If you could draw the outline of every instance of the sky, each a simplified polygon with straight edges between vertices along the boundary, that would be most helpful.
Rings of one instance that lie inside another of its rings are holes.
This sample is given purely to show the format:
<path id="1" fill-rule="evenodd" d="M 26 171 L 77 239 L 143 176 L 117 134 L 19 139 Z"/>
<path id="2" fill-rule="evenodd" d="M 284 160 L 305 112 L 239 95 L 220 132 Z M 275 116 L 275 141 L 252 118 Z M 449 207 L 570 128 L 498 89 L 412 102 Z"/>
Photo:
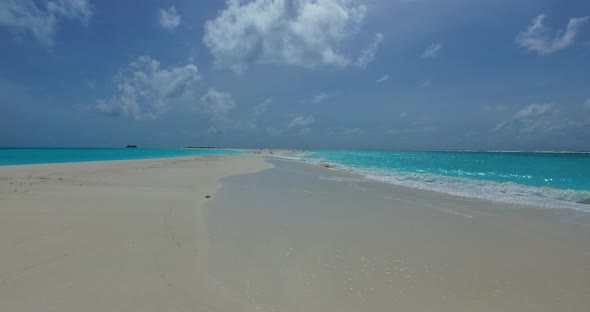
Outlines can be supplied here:
<path id="1" fill-rule="evenodd" d="M 332 149 L 473 150 L 590 150 L 590 1 L 574 0 L 252 0 L 154 1 L 82 0 L 0 0 L 0 147 L 120 147 L 131 144 L 147 147 L 216 146 L 244 148 L 277 147 Z"/>

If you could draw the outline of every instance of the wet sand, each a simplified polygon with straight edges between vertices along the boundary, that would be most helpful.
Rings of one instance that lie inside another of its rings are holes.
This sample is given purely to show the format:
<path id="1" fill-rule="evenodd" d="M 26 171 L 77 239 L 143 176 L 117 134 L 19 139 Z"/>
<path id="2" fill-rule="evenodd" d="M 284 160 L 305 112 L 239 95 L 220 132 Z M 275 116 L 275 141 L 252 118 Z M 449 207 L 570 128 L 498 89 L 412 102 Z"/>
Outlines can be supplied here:
<path id="1" fill-rule="evenodd" d="M 209 239 L 209 273 L 235 297 L 257 311 L 576 311 L 587 311 L 590 306 L 590 220 L 588 215 L 566 210 L 548 210 L 531 207 L 515 206 L 453 196 L 363 180 L 357 176 L 315 166 L 270 158 L 275 167 L 257 173 L 225 178 L 216 199 L 208 203 L 203 213 Z"/>

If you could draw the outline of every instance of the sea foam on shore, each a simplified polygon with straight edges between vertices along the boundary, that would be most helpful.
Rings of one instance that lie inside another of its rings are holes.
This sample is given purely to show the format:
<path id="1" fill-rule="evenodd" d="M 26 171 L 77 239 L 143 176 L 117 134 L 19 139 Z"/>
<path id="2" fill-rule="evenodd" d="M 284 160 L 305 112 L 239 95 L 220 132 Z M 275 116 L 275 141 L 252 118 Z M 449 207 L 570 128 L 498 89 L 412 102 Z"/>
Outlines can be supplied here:
<path id="1" fill-rule="evenodd" d="M 582 172 L 590 171 L 590 157 L 584 154 L 572 155 L 567 154 L 515 153 L 441 152 L 399 152 L 377 151 L 312 151 L 282 157 L 287 159 L 298 160 L 313 164 L 323 164 L 333 168 L 361 175 L 367 179 L 414 188 L 439 192 L 459 196 L 523 205 L 547 208 L 567 208 L 590 213 L 590 192 L 588 188 L 590 181 Z"/>

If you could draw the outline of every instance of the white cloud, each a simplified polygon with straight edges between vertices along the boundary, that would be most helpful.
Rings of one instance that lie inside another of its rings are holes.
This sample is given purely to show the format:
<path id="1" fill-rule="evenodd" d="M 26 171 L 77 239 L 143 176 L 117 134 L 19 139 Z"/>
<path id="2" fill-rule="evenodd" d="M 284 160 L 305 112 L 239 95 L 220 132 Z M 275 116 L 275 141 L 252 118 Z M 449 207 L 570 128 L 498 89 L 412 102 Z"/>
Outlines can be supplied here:
<path id="1" fill-rule="evenodd" d="M 200 78 L 197 67 L 192 64 L 180 67 L 174 67 L 170 69 L 161 69 L 158 61 L 146 56 L 140 56 L 136 61 L 131 63 L 114 77 L 117 84 L 118 94 L 108 99 L 99 99 L 96 103 L 96 109 L 107 114 L 128 117 L 136 119 L 155 119 L 167 110 L 170 103 L 189 96 L 191 85 Z"/>
<path id="2" fill-rule="evenodd" d="M 201 111 L 204 111 L 212 115 L 211 120 L 211 125 L 206 132 L 208 134 L 224 134 L 231 131 L 246 132 L 251 132 L 257 130 L 259 119 L 266 113 L 269 105 L 273 102 L 272 98 L 268 98 L 262 102 L 250 108 L 247 114 L 231 114 L 231 112 L 237 105 L 233 97 L 230 93 L 218 91 L 214 89 L 209 89 L 208 93 L 201 98 Z"/>
<path id="3" fill-rule="evenodd" d="M 519 33 L 515 39 L 516 43 L 530 52 L 536 52 L 537 54 L 542 56 L 551 54 L 568 47 L 573 43 L 580 27 L 586 23 L 590 18 L 590 17 L 571 18 L 568 23 L 566 30 L 556 30 L 545 27 L 544 22 L 545 15 L 541 14 L 534 18 L 529 25 L 527 29 Z"/>
<path id="4" fill-rule="evenodd" d="M 378 48 L 382 42 L 383 40 L 383 36 L 381 33 L 377 33 L 374 40 L 371 44 L 370 46 L 363 50 L 357 59 L 356 64 L 359 67 L 364 69 L 365 68 L 375 59 Z"/>
<path id="5" fill-rule="evenodd" d="M 89 20 L 92 14 L 92 9 L 87 0 L 55 0 L 47 2 L 47 10 L 51 13 L 62 16 L 66 18 L 79 20 L 86 24 Z"/>
<path id="6" fill-rule="evenodd" d="M 310 102 L 314 104 L 318 104 L 326 100 L 329 96 L 327 93 L 323 92 L 322 92 L 318 94 L 313 96 L 310 101 Z"/>
<path id="7" fill-rule="evenodd" d="M 2 0 L 0 3 L 0 26 L 4 26 L 13 30 L 18 34 L 28 34 L 38 42 L 47 46 L 51 46 L 56 32 L 57 22 L 61 19 L 65 19 L 77 21 L 87 25 L 92 15 L 92 9 L 87 0 L 57 0 L 46 2 L 42 5 L 30 0 Z"/>
<path id="8" fill-rule="evenodd" d="M 589 99 L 585 101 L 584 106 L 585 108 L 590 110 L 590 99 Z"/>
<path id="9" fill-rule="evenodd" d="M 518 111 L 514 116 L 514 118 L 518 119 L 529 118 L 527 117 L 537 116 L 545 114 L 550 111 L 553 107 L 553 105 L 549 103 L 544 103 L 546 104 L 532 104 L 525 107 Z"/>
<path id="10" fill-rule="evenodd" d="M 236 105 L 232 95 L 227 92 L 219 91 L 213 88 L 209 88 L 207 93 L 200 100 L 201 108 L 204 112 L 209 113 L 215 115 L 219 115 L 224 114 L 228 112 L 233 109 Z"/>
<path id="11" fill-rule="evenodd" d="M 388 78 L 390 78 L 388 74 L 385 75 L 376 80 L 376 84 L 379 84 L 384 82 L 388 80 L 390 79 Z"/>
<path id="12" fill-rule="evenodd" d="M 409 115 L 408 114 L 407 112 L 403 112 L 401 113 L 400 114 L 400 118 L 405 118 Z"/>
<path id="13" fill-rule="evenodd" d="M 518 111 L 509 119 L 501 122 L 491 129 L 491 132 L 513 137 L 515 136 L 544 138 L 548 135 L 565 134 L 571 135 L 572 131 L 580 131 L 589 127 L 588 121 L 578 118 L 580 116 L 573 116 L 571 111 L 567 113 L 552 104 L 532 104 L 524 107 Z"/>
<path id="14" fill-rule="evenodd" d="M 432 80 L 428 79 L 424 81 L 420 84 L 421 87 L 426 88 L 431 86 L 432 84 Z"/>
<path id="15" fill-rule="evenodd" d="M 244 72 L 250 64 L 276 64 L 309 67 L 314 67 L 322 65 L 345 66 L 350 64 L 350 60 L 339 52 L 339 44 L 357 32 L 366 14 L 367 8 L 363 5 L 354 5 L 350 0 L 256 0 L 248 2 L 236 0 L 229 0 L 225 9 L 221 11 L 217 17 L 205 23 L 205 33 L 203 41 L 213 55 L 216 65 L 221 68 L 228 68 L 238 72 Z"/>
<path id="16" fill-rule="evenodd" d="M 438 43 L 433 43 L 425 49 L 422 54 L 422 58 L 432 58 L 437 56 L 442 47 L 442 45 Z"/>
<path id="17" fill-rule="evenodd" d="M 251 115 L 255 118 L 256 118 L 265 114 L 268 109 L 268 107 L 272 102 L 273 101 L 272 98 L 269 98 L 255 106 L 252 110 Z"/>
<path id="18" fill-rule="evenodd" d="M 283 134 L 286 132 L 293 134 L 300 135 L 307 135 L 311 134 L 312 130 L 311 125 L 315 124 L 315 118 L 310 115 L 308 116 L 299 116 L 295 117 L 285 124 L 278 127 L 267 127 L 265 130 L 266 133 L 271 136 L 278 136 Z"/>
<path id="19" fill-rule="evenodd" d="M 158 18 L 160 26 L 165 29 L 169 31 L 172 31 L 176 29 L 180 23 L 181 19 L 181 17 L 177 12 L 174 6 L 172 6 L 168 9 L 160 9 L 159 12 L 159 18 Z"/>
<path id="20" fill-rule="evenodd" d="M 513 115 L 511 119 L 500 122 L 492 129 L 492 132 L 514 132 L 527 133 L 539 131 L 543 132 L 558 129 L 556 128 L 561 128 L 560 121 L 556 117 L 556 111 L 553 104 L 547 103 L 542 104 L 531 104 L 522 108 Z"/>
<path id="21" fill-rule="evenodd" d="M 288 128 L 303 128 L 307 127 L 311 125 L 315 122 L 315 118 L 311 115 L 306 117 L 300 116 L 296 117 L 292 119 L 288 126 Z"/>

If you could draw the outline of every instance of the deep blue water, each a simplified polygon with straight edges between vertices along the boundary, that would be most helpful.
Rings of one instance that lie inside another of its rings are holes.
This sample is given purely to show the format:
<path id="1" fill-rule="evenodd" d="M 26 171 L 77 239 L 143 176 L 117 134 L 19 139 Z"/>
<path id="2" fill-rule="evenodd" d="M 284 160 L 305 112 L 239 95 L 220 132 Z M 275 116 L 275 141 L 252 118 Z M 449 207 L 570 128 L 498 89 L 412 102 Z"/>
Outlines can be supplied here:
<path id="1" fill-rule="evenodd" d="M 241 151 L 217 149 L 169 149 L 135 148 L 0 148 L 0 166 L 5 165 L 15 165 L 32 164 L 55 163 L 80 162 L 92 161 L 123 160 L 161 158 L 177 157 L 197 155 L 206 155 L 229 154 L 242 153 Z"/>
<path id="2" fill-rule="evenodd" d="M 314 150 L 304 158 L 310 161 L 331 163 L 342 169 L 356 172 L 375 180 L 458 195 L 510 202 L 553 207 L 567 207 L 574 206 L 579 209 L 590 209 L 589 205 L 577 205 L 590 202 L 590 154 L 576 153 L 536 153 L 514 152 L 429 152 Z"/>

